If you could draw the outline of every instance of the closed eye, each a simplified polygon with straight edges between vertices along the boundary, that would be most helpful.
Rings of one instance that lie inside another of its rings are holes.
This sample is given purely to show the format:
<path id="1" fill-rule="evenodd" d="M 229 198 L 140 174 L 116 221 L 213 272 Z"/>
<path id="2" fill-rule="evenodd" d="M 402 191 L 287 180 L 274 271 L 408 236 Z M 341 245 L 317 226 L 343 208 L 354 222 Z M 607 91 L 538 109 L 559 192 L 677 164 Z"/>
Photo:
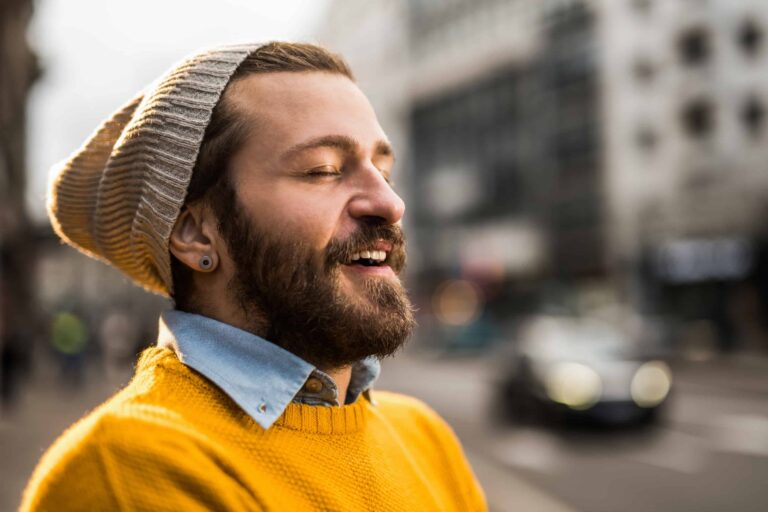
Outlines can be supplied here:
<path id="1" fill-rule="evenodd" d="M 330 176 L 336 176 L 341 174 L 340 170 L 333 166 L 329 165 L 325 165 L 319 167 L 313 168 L 307 171 L 306 175 L 311 177 Z"/>

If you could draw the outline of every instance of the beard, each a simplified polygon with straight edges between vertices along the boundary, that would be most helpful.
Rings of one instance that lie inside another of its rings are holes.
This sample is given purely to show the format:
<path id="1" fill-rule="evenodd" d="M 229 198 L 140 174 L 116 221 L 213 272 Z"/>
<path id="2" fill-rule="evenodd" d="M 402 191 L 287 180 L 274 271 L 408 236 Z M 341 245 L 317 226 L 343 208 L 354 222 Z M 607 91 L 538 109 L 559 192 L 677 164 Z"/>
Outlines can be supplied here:
<path id="1" fill-rule="evenodd" d="M 235 300 L 253 326 L 250 330 L 321 369 L 332 369 L 348 365 L 370 356 L 381 358 L 392 355 L 404 344 L 415 326 L 412 306 L 399 279 L 370 278 L 356 279 L 346 292 L 342 284 L 342 265 L 350 261 L 352 254 L 368 249 L 379 239 L 393 244 L 386 261 L 396 274 L 400 274 L 405 267 L 405 241 L 399 226 L 379 224 L 361 224 L 356 232 L 345 240 L 332 240 L 324 251 L 317 251 L 304 242 L 269 233 L 247 218 L 242 208 L 229 208 L 227 222 L 218 225 L 236 269 L 228 286 Z"/>

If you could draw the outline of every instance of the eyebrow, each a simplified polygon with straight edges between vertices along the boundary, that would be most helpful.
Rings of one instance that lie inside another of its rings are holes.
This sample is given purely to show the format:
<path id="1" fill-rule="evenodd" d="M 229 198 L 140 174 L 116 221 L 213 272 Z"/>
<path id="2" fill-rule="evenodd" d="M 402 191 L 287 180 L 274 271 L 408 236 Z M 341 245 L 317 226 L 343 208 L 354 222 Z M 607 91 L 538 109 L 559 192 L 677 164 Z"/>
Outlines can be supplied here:
<path id="1" fill-rule="evenodd" d="M 285 159 L 289 159 L 307 150 L 316 148 L 327 147 L 339 149 L 349 154 L 354 154 L 359 150 L 360 146 L 359 142 L 353 138 L 345 135 L 328 135 L 312 139 L 295 145 L 286 150 L 283 156 Z M 377 140 L 374 146 L 374 153 L 379 156 L 390 156 L 394 158 L 394 152 L 390 143 L 384 140 Z"/>

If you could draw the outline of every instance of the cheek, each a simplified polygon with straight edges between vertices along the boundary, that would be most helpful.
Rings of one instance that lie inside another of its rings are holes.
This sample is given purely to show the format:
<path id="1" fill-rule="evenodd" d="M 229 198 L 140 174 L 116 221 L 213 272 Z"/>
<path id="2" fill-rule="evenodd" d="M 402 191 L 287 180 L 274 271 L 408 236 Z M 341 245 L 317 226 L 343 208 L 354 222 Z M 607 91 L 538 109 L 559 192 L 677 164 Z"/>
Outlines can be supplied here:
<path id="1" fill-rule="evenodd" d="M 343 208 L 327 198 L 318 197 L 281 199 L 277 193 L 273 195 L 262 197 L 250 204 L 259 204 L 249 212 L 253 217 L 259 219 L 259 224 L 270 233 L 280 237 L 284 237 L 301 240 L 316 249 L 323 249 L 339 230 L 342 218 Z"/>

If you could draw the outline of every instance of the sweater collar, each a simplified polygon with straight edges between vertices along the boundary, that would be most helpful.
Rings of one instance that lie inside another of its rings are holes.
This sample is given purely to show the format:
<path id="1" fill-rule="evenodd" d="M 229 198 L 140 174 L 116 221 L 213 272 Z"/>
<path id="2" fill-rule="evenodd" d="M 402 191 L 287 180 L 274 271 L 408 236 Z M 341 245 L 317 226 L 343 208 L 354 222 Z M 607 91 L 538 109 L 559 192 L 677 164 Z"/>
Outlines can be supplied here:
<path id="1" fill-rule="evenodd" d="M 181 362 L 199 372 L 219 387 L 264 429 L 268 429 L 286 410 L 291 402 L 296 399 L 307 398 L 304 386 L 311 375 L 330 382 L 335 394 L 335 385 L 327 375 L 297 356 L 262 338 L 232 326 L 204 316 L 172 310 L 162 312 L 159 323 L 158 346 L 172 349 Z M 373 357 L 354 364 L 347 400 L 354 401 L 360 393 L 370 387 L 379 374 L 379 361 Z"/>

